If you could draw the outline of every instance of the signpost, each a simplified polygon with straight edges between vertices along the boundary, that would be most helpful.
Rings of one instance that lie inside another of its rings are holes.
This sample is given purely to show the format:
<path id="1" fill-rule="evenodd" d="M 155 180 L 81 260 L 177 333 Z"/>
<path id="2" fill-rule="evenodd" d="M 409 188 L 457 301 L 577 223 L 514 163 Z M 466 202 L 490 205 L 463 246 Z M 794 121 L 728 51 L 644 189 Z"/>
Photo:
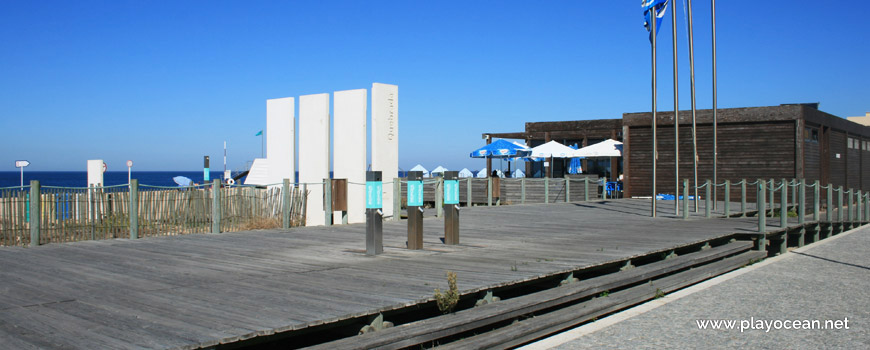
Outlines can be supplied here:
<path id="1" fill-rule="evenodd" d="M 448 245 L 454 245 L 459 244 L 459 196 L 458 171 L 446 171 L 443 173 L 444 179 L 444 202 L 443 207 L 445 214 L 445 232 L 444 243 Z"/>
<path id="2" fill-rule="evenodd" d="M 21 178 L 20 186 L 23 187 L 23 175 L 24 167 L 26 167 L 30 165 L 29 161 L 25 160 L 19 160 L 15 162 L 15 167 L 20 168 Z"/>
<path id="3" fill-rule="evenodd" d="M 407 192 L 408 232 L 407 248 L 412 250 L 423 249 L 423 190 L 422 171 L 408 171 Z"/>
<path id="4" fill-rule="evenodd" d="M 375 255 L 383 253 L 383 236 L 382 229 L 383 213 L 382 209 L 383 205 L 383 196 L 382 175 L 380 171 L 366 171 L 366 255 Z"/>

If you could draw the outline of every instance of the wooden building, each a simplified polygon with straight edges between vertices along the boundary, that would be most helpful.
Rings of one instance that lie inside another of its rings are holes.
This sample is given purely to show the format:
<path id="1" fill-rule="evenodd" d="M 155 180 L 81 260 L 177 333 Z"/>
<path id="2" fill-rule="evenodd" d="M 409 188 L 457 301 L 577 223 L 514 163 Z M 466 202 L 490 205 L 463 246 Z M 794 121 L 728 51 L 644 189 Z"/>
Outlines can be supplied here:
<path id="1" fill-rule="evenodd" d="M 870 127 L 855 123 L 819 110 L 817 103 L 717 109 L 718 149 L 718 181 L 730 180 L 736 182 L 745 178 L 751 182 L 757 179 L 805 178 L 809 183 L 819 179 L 820 183 L 870 191 Z M 626 197 L 651 196 L 652 159 L 651 112 L 625 113 L 622 119 L 526 123 L 526 133 L 488 134 L 494 137 L 525 139 L 532 146 L 551 140 L 568 143 L 577 142 L 586 145 L 608 138 L 624 141 L 623 158 L 615 160 L 613 178 L 622 170 Z M 674 112 L 657 112 L 657 193 L 674 193 Z M 713 177 L 713 148 L 712 109 L 696 110 L 699 185 Z M 691 111 L 680 111 L 679 129 L 680 178 L 693 179 Z M 749 191 L 750 198 L 754 198 L 754 191 Z"/>

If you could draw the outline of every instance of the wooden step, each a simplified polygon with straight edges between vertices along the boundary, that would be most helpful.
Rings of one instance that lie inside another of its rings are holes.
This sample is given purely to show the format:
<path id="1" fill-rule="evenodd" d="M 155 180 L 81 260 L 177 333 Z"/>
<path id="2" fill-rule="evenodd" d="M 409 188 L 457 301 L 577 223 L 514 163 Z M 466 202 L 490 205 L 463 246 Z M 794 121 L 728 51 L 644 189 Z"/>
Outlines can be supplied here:
<path id="1" fill-rule="evenodd" d="M 643 284 L 588 301 L 524 320 L 505 327 L 438 347 L 438 349 L 505 349 L 515 347 L 576 326 L 602 316 L 655 298 L 658 292 L 668 293 L 739 268 L 756 259 L 764 258 L 766 254 L 760 251 L 748 251 L 741 254 Z"/>
<path id="2" fill-rule="evenodd" d="M 584 298 L 624 286 L 650 280 L 663 275 L 747 251 L 752 247 L 752 243 L 747 241 L 737 241 L 713 248 L 641 266 L 621 272 L 606 275 L 555 288 L 441 316 L 410 323 L 372 333 L 342 339 L 314 346 L 310 349 L 395 349 L 413 346 L 483 327 L 564 304 L 575 302 Z"/>

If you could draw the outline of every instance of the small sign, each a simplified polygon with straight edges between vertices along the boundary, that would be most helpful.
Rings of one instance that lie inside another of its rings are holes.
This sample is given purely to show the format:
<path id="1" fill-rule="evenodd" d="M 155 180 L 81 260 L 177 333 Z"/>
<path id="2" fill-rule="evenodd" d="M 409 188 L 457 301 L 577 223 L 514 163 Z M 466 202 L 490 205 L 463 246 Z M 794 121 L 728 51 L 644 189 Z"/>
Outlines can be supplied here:
<path id="1" fill-rule="evenodd" d="M 25 160 L 19 160 L 15 162 L 15 167 L 20 168 L 26 167 L 30 165 L 29 161 Z"/>
<path id="2" fill-rule="evenodd" d="M 422 181 L 408 181 L 407 188 L 407 206 L 423 206 L 423 185 Z"/>
<path id="3" fill-rule="evenodd" d="M 459 204 L 459 180 L 444 180 L 444 204 Z"/>
<path id="4" fill-rule="evenodd" d="M 128 160 L 126 163 L 126 164 L 128 167 L 132 167 L 133 166 L 133 162 L 132 160 Z"/>
<path id="5" fill-rule="evenodd" d="M 210 180 L 210 169 L 206 168 L 202 171 L 204 171 L 204 180 L 205 182 L 209 182 Z"/>
<path id="6" fill-rule="evenodd" d="M 383 202 L 382 198 L 383 194 L 382 183 L 381 181 L 366 181 L 366 209 L 381 209 L 383 206 L 382 202 Z"/>

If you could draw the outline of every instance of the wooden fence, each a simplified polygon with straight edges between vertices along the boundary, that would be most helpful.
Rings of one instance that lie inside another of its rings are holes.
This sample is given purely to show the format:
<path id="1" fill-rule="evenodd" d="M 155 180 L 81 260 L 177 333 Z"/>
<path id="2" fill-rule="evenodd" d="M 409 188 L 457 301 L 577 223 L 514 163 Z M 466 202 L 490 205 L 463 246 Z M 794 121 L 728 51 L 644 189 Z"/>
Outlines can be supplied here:
<path id="1" fill-rule="evenodd" d="M 303 210 L 306 194 L 297 186 L 273 186 L 266 188 L 243 186 L 211 184 L 179 188 L 142 185 L 133 180 L 131 185 L 79 188 L 40 186 L 37 180 L 29 186 L 0 189 L 0 246 L 23 246 L 88 240 L 217 232 L 226 232 L 256 229 L 300 226 L 304 223 Z M 131 210 L 139 214 L 131 218 Z"/>
<path id="2" fill-rule="evenodd" d="M 599 178 L 595 175 L 582 175 L 562 178 L 463 178 L 459 180 L 459 198 L 460 204 L 465 206 L 476 205 L 499 205 L 545 203 L 556 203 L 570 201 L 581 201 L 586 199 L 593 200 L 600 198 Z M 424 179 L 424 202 L 434 207 L 439 200 L 442 190 L 442 182 L 441 178 Z M 405 201 L 407 197 L 407 179 L 402 179 L 401 191 L 402 207 L 405 207 Z"/>

